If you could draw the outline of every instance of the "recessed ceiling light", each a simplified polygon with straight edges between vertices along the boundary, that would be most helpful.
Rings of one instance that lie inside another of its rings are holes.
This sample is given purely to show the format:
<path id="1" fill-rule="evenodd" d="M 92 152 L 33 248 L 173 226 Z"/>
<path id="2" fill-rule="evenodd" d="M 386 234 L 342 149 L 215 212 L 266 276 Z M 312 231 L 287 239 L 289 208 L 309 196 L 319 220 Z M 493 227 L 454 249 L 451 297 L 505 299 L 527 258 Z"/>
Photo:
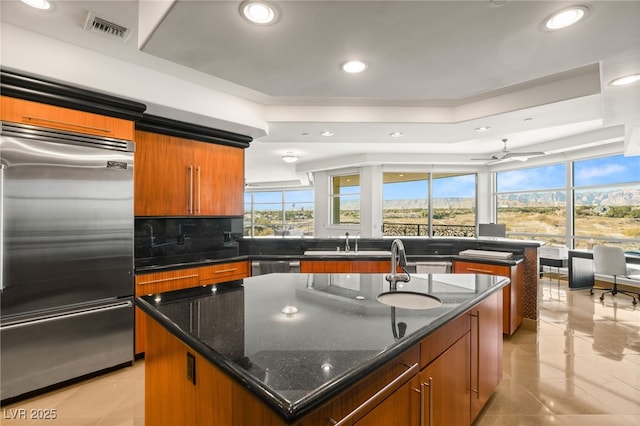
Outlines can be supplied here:
<path id="1" fill-rule="evenodd" d="M 349 60 L 351 61 L 344 62 L 341 66 L 341 67 L 345 72 L 353 74 L 362 72 L 366 70 L 368 65 L 364 62 L 359 60 Z"/>
<path id="2" fill-rule="evenodd" d="M 241 4 L 240 9 L 242 16 L 251 22 L 258 24 L 264 25 L 273 23 L 276 19 L 276 9 L 268 3 L 263 1 L 246 1 Z"/>
<path id="3" fill-rule="evenodd" d="M 395 132 L 391 132 L 390 135 L 391 137 L 395 137 L 395 138 L 404 136 L 402 132 L 397 132 L 397 131 Z"/>
<path id="4" fill-rule="evenodd" d="M 319 134 L 322 136 L 329 137 L 334 135 L 334 133 L 330 131 L 324 131 Z"/>
<path id="5" fill-rule="evenodd" d="M 589 10 L 586 6 L 575 6 L 558 11 L 545 20 L 545 28 L 549 30 L 559 30 L 575 24 L 586 16 Z"/>
<path id="6" fill-rule="evenodd" d="M 293 154 L 295 153 L 291 152 L 287 152 L 284 156 L 281 157 L 284 162 L 289 163 L 293 163 L 297 161 L 298 161 L 298 157 Z"/>
<path id="7" fill-rule="evenodd" d="M 485 132 L 491 129 L 491 127 L 487 126 L 482 126 L 475 128 L 475 131 L 480 132 Z"/>
<path id="8" fill-rule="evenodd" d="M 34 8 L 40 9 L 43 10 L 47 10 L 51 8 L 51 3 L 47 0 L 21 0 L 23 3 Z"/>
<path id="9" fill-rule="evenodd" d="M 617 78 L 613 80 L 608 83 L 610 86 L 622 86 L 631 84 L 640 81 L 640 73 L 636 73 L 636 74 L 627 75 L 622 77 Z"/>

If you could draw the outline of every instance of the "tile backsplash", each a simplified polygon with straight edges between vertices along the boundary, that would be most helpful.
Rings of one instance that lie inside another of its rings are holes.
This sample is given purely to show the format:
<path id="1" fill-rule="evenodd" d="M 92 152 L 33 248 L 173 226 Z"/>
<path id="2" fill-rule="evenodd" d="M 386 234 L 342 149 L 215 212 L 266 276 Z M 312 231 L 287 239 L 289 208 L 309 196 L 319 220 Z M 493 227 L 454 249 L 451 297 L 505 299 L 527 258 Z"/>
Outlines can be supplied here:
<path id="1" fill-rule="evenodd" d="M 204 259 L 221 259 L 239 256 L 238 240 L 242 239 L 243 231 L 243 217 L 227 217 L 223 218 L 135 218 L 135 266 L 165 265 L 176 263 L 192 262 Z"/>

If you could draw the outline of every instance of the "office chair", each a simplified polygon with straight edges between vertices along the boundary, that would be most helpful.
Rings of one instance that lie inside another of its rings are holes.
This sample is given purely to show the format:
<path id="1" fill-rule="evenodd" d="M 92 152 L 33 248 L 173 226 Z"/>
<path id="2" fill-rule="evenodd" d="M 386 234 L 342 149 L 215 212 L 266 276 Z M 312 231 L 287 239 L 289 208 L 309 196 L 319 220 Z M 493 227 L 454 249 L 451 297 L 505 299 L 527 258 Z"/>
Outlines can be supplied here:
<path id="1" fill-rule="evenodd" d="M 617 247 L 599 246 L 594 246 L 593 250 L 594 270 L 594 274 L 608 275 L 613 276 L 613 284 L 611 289 L 600 289 L 604 290 L 599 299 L 603 302 L 605 294 L 610 293 L 614 296 L 619 293 L 632 297 L 632 303 L 637 305 L 636 295 L 640 300 L 640 294 L 636 294 L 618 289 L 617 284 L 617 276 L 624 276 L 628 274 L 627 269 L 625 255 L 622 249 Z M 590 294 L 593 295 L 595 283 L 595 276 L 594 283 L 590 290 Z"/>

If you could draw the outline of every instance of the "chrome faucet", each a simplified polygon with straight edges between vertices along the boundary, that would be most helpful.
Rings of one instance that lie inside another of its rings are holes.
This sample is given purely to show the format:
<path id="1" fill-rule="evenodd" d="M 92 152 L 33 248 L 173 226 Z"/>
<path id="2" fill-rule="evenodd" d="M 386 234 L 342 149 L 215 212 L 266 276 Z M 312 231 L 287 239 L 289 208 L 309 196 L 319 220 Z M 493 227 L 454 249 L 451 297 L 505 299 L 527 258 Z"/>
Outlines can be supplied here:
<path id="1" fill-rule="evenodd" d="M 396 239 L 392 242 L 391 251 L 391 273 L 384 278 L 390 283 L 391 290 L 396 290 L 398 281 L 407 282 L 410 280 L 410 275 L 406 271 L 407 261 L 404 246 L 400 239 Z M 402 268 L 403 272 L 397 273 L 397 265 Z"/>
<path id="2" fill-rule="evenodd" d="M 346 238 L 345 245 L 345 253 L 349 253 L 350 251 L 349 237 L 349 233 L 347 231 L 345 234 L 345 240 Z"/>

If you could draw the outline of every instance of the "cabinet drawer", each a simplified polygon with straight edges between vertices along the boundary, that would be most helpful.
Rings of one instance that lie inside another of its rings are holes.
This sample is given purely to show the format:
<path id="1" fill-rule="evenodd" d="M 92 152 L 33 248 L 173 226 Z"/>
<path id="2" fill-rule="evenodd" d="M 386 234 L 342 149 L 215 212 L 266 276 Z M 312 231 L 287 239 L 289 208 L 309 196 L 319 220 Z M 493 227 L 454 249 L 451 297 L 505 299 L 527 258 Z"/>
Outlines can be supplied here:
<path id="1" fill-rule="evenodd" d="M 142 275 L 137 275 L 135 279 L 136 285 L 136 296 L 144 295 L 175 290 L 193 287 L 200 285 L 198 268 L 191 268 L 172 271 L 161 272 Z"/>
<path id="2" fill-rule="evenodd" d="M 199 280 L 200 285 L 206 285 L 244 278 L 249 276 L 249 261 L 242 261 L 240 262 L 234 262 L 201 267 L 199 268 L 200 282 Z"/>
<path id="3" fill-rule="evenodd" d="M 475 262 L 459 261 L 456 260 L 454 263 L 454 273 L 466 273 L 487 274 L 510 277 L 511 273 L 511 268 L 508 266 L 488 264 Z"/>
<path id="4" fill-rule="evenodd" d="M 429 364 L 448 349 L 452 345 L 463 336 L 470 331 L 471 324 L 469 313 L 464 313 L 443 326 L 424 339 L 420 344 L 420 367 L 423 368 Z"/>
<path id="5" fill-rule="evenodd" d="M 134 140 L 134 123 L 128 120 L 105 116 L 41 103 L 2 96 L 0 108 L 2 120 L 12 122 L 74 132 L 127 140 Z"/>

